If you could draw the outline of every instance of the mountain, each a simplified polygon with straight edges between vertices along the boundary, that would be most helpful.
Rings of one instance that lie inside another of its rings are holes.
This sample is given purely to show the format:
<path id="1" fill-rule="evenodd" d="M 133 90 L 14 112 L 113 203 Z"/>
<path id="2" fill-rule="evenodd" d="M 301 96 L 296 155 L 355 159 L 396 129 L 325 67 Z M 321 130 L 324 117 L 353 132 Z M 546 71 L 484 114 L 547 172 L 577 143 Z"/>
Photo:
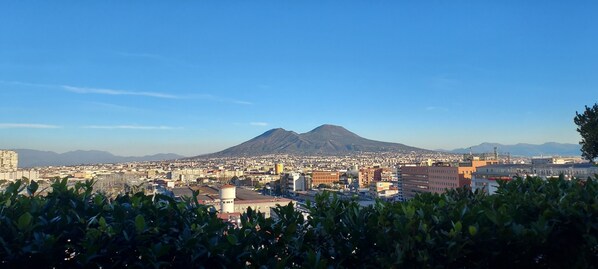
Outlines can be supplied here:
<path id="1" fill-rule="evenodd" d="M 14 149 L 18 153 L 19 167 L 53 166 L 63 166 L 85 164 L 115 163 L 154 161 L 171 160 L 184 158 L 184 156 L 173 154 L 160 154 L 137 157 L 129 157 L 117 156 L 105 151 L 98 151 L 94 150 L 86 151 L 80 150 L 67 152 L 60 154 L 55 152 L 26 149 Z"/>
<path id="2" fill-rule="evenodd" d="M 280 128 L 270 130 L 250 140 L 238 145 L 216 153 L 196 157 L 221 157 L 244 156 L 255 156 L 273 154 L 318 155 L 328 155 L 343 154 L 359 152 L 409 152 L 414 151 L 421 152 L 426 150 L 397 143 L 380 142 L 363 138 L 355 134 L 340 126 L 330 125 L 322 125 L 309 132 L 300 134 Z"/>
<path id="3" fill-rule="evenodd" d="M 498 152 L 501 154 L 509 153 L 514 156 L 524 156 L 528 157 L 537 156 L 580 156 L 581 154 L 580 150 L 581 146 L 578 144 L 572 144 L 549 142 L 541 145 L 521 143 L 513 145 L 506 145 L 495 143 L 483 143 L 479 145 L 470 147 L 472 149 L 466 148 L 455 149 L 448 152 L 455 153 L 467 153 L 471 152 L 476 153 L 490 153 L 494 151 L 494 147 L 497 147 Z"/>

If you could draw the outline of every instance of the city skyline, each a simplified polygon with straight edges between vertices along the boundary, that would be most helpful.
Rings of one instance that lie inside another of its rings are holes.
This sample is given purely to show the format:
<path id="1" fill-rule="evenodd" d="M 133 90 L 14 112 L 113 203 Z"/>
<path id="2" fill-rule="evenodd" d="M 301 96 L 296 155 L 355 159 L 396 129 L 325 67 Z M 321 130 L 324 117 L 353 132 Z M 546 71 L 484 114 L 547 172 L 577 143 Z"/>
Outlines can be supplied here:
<path id="1" fill-rule="evenodd" d="M 274 128 L 305 132 L 323 124 L 341 125 L 365 138 L 429 149 L 456 149 L 488 142 L 507 144 L 524 143 L 542 144 L 546 142 L 577 143 L 580 139 L 573 121 L 576 112 L 596 102 L 598 59 L 598 22 L 592 18 L 598 4 L 592 1 L 572 3 L 537 1 L 522 3 L 417 2 L 411 3 L 343 1 L 282 3 L 272 1 L 223 3 L 115 2 L 78 4 L 63 2 L 34 4 L 20 1 L 3 4 L 0 13 L 0 148 L 26 148 L 64 152 L 72 150 L 104 150 L 118 155 L 135 156 L 159 153 L 175 153 L 187 156 L 216 152 L 243 142 Z"/>

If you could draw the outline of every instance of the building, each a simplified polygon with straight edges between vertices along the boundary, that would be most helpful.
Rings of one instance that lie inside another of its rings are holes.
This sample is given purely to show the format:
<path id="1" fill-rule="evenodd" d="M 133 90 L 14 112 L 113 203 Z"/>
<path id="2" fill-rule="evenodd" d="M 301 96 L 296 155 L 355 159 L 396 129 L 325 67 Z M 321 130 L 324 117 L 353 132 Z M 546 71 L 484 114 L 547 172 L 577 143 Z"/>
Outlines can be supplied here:
<path id="1" fill-rule="evenodd" d="M 429 192 L 429 181 L 428 166 L 423 166 L 412 164 L 407 165 L 400 166 L 401 173 L 402 191 L 404 199 L 406 200 L 414 198 L 417 194 L 422 193 Z"/>
<path id="2" fill-rule="evenodd" d="M 471 186 L 471 182 L 473 173 L 478 169 L 476 168 L 489 165 L 498 164 L 498 160 L 496 158 L 492 158 L 485 156 L 480 157 L 478 156 L 465 156 L 465 161 L 459 163 L 458 166 L 459 182 L 459 186 Z"/>
<path id="3" fill-rule="evenodd" d="M 191 187 L 191 189 L 198 191 L 200 193 L 197 197 L 199 203 L 212 206 L 222 214 L 241 214 L 246 212 L 249 207 L 256 211 L 263 213 L 266 218 L 271 217 L 271 209 L 276 207 L 278 205 L 284 206 L 289 204 L 292 200 L 284 198 L 279 198 L 271 196 L 266 196 L 251 190 L 243 188 L 238 188 L 228 185 L 222 187 L 212 186 Z"/>
<path id="4" fill-rule="evenodd" d="M 448 189 L 452 189 L 465 186 L 465 185 L 469 186 L 469 181 L 463 179 L 464 175 L 459 173 L 459 167 L 446 163 L 436 163 L 430 166 L 425 165 L 425 166 L 413 164 L 414 165 L 404 165 L 399 168 L 401 174 L 400 177 L 400 184 L 402 197 L 406 200 L 414 198 L 418 193 L 443 193 Z"/>
<path id="5" fill-rule="evenodd" d="M 0 172 L 0 180 L 13 181 L 18 179 L 27 178 L 33 180 L 40 180 L 40 175 L 38 171 L 36 170 L 18 170 L 20 171 L 4 172 Z"/>
<path id="6" fill-rule="evenodd" d="M 220 208 L 219 212 L 222 213 L 231 213 L 235 212 L 235 206 L 234 201 L 236 197 L 236 187 L 231 185 L 225 185 L 220 188 L 219 193 L 220 204 Z"/>
<path id="7" fill-rule="evenodd" d="M 428 191 L 434 193 L 444 193 L 448 189 L 452 189 L 456 188 L 461 187 L 460 177 L 458 171 L 458 167 L 452 166 L 449 164 L 438 164 L 428 167 L 428 178 L 429 186 Z"/>
<path id="8" fill-rule="evenodd" d="M 398 195 L 399 191 L 397 187 L 395 186 L 393 182 L 385 181 L 379 181 L 381 182 L 376 182 L 371 184 L 370 191 L 372 195 L 373 196 L 379 198 L 390 199 L 394 199 L 398 200 Z"/>
<path id="9" fill-rule="evenodd" d="M 590 177 L 594 177 L 598 172 L 598 167 L 588 163 L 564 164 L 549 164 L 542 162 L 542 164 L 499 164 L 484 166 L 477 169 L 472 178 L 472 188 L 485 191 L 490 194 L 493 194 L 499 186 L 498 181 L 509 181 L 516 177 L 538 176 L 545 179 L 562 176 L 567 179 L 576 178 L 584 179 Z"/>
<path id="10" fill-rule="evenodd" d="M 284 174 L 281 178 L 281 183 L 283 187 L 284 188 L 285 188 L 284 192 L 286 193 L 290 192 L 305 191 L 308 189 L 307 186 L 308 181 L 305 175 L 300 173 L 286 173 L 288 174 Z"/>
<path id="11" fill-rule="evenodd" d="M 0 172 L 15 172 L 17 171 L 18 163 L 18 155 L 15 151 L 1 150 L 0 151 Z"/>
<path id="12" fill-rule="evenodd" d="M 276 163 L 274 167 L 274 173 L 277 175 L 279 175 L 283 173 L 284 169 L 284 165 L 281 163 Z"/>
<path id="13" fill-rule="evenodd" d="M 553 164 L 568 164 L 579 163 L 581 162 L 579 158 L 580 157 L 533 157 L 531 160 L 532 165 Z"/>
<path id="14" fill-rule="evenodd" d="M 378 181 L 380 180 L 376 180 L 376 170 L 378 169 L 372 168 L 362 168 L 360 169 L 359 170 L 358 177 L 359 187 L 362 188 L 368 188 L 374 182 Z"/>
<path id="15" fill-rule="evenodd" d="M 396 182 L 397 191 L 396 200 L 399 201 L 405 201 L 405 199 L 403 191 L 403 183 L 401 171 L 401 166 L 399 165 L 397 165 L 395 172 L 397 181 Z"/>
<path id="16" fill-rule="evenodd" d="M 312 174 L 312 187 L 316 188 L 321 184 L 332 186 L 335 182 L 339 182 L 340 180 L 340 173 L 338 172 L 326 171 L 313 171 Z"/>
<path id="17" fill-rule="evenodd" d="M 175 181 L 191 182 L 195 182 L 197 179 L 206 177 L 207 172 L 205 170 L 201 169 L 178 169 L 180 170 L 175 170 L 170 172 L 168 177 L 167 178 L 171 179 Z"/>

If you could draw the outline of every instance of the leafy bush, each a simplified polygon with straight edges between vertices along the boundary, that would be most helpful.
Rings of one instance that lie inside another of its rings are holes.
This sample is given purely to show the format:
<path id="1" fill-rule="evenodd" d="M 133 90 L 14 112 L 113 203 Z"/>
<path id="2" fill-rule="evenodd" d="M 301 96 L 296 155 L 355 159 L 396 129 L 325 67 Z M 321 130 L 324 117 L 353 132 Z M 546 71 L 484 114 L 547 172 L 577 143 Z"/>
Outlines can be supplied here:
<path id="1" fill-rule="evenodd" d="M 68 189 L 66 180 L 56 181 L 47 196 L 35 195 L 37 183 L 24 184 L 20 181 L 10 184 L 0 196 L 0 268 L 32 267 L 81 268 L 95 267 L 108 268 L 238 268 L 242 267 L 293 268 L 348 268 L 357 267 L 380 268 L 564 268 L 591 268 L 598 265 L 598 185 L 595 179 L 586 181 L 555 179 L 544 181 L 534 177 L 501 184 L 497 194 L 491 196 L 466 189 L 451 190 L 444 194 L 424 194 L 404 203 L 377 202 L 375 206 L 361 207 L 354 201 L 345 201 L 327 193 L 316 197 L 315 203 L 307 204 L 309 215 L 307 219 L 291 205 L 275 208 L 277 220 L 267 218 L 251 209 L 242 215 L 240 228 L 221 221 L 210 208 L 199 204 L 193 199 L 177 202 L 171 198 L 159 195 L 129 194 L 110 199 L 92 190 L 93 182 L 79 183 Z"/>

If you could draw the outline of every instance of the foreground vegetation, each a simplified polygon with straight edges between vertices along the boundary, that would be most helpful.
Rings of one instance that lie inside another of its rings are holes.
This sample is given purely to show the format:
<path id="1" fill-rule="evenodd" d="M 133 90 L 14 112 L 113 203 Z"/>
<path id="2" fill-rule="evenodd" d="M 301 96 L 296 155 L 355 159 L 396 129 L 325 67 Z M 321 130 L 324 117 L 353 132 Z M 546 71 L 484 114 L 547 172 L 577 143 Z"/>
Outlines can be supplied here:
<path id="1" fill-rule="evenodd" d="M 11 184 L 0 196 L 0 268 L 42 267 L 69 268 L 75 267 L 100 268 L 236 268 L 240 267 L 301 268 L 356 267 L 383 268 L 403 267 L 408 268 L 589 268 L 598 266 L 598 182 L 594 180 L 581 181 L 557 179 L 546 181 L 530 177 L 503 184 L 496 195 L 490 196 L 465 189 L 454 190 L 442 195 L 425 194 L 405 203 L 378 203 L 372 207 L 361 208 L 355 202 L 339 200 L 328 194 L 318 196 L 316 202 L 308 206 L 310 216 L 305 218 L 290 205 L 276 209 L 279 220 L 268 219 L 251 210 L 242 216 L 241 229 L 218 219 L 212 208 L 198 204 L 193 198 L 179 203 L 166 196 L 137 193 L 111 199 L 93 191 L 91 182 L 77 184 L 75 188 L 67 188 L 66 180 L 56 181 L 47 196 L 36 195 L 37 183 L 24 184 L 20 181 Z"/>

